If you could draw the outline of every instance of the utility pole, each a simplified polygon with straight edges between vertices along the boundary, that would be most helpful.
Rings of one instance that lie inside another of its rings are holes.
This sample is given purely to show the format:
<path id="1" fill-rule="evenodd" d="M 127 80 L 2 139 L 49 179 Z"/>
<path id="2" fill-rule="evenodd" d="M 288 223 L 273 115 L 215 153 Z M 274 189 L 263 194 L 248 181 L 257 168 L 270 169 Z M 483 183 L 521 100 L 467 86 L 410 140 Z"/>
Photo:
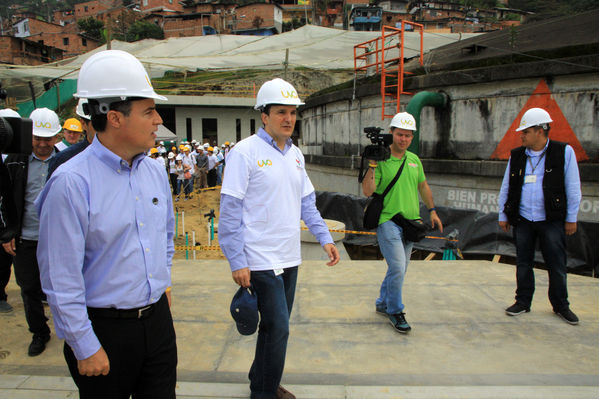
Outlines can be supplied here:
<path id="1" fill-rule="evenodd" d="M 284 70 L 284 80 L 287 80 L 288 62 L 289 54 L 289 48 L 287 48 L 285 53 Z"/>
<path id="2" fill-rule="evenodd" d="M 110 17 L 107 18 L 106 33 L 106 41 L 107 39 L 106 48 L 107 50 L 111 50 L 111 22 L 112 22 Z"/>

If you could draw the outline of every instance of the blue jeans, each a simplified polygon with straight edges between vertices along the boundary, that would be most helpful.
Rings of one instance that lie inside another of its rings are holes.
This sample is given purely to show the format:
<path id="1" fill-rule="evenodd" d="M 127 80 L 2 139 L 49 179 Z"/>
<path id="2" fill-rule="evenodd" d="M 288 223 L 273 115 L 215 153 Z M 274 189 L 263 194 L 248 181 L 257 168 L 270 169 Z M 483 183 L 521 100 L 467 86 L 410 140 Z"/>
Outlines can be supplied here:
<path id="1" fill-rule="evenodd" d="M 530 308 L 535 288 L 535 284 L 533 267 L 536 244 L 538 240 L 548 272 L 549 278 L 548 296 L 554 311 L 560 311 L 569 308 L 567 288 L 567 262 L 565 232 L 565 226 L 563 221 L 549 221 L 533 222 L 523 219 L 515 226 L 513 232 L 517 257 L 517 267 L 516 272 L 517 278 L 516 301 Z"/>
<path id="2" fill-rule="evenodd" d="M 224 164 L 223 166 L 222 164 L 217 166 L 217 185 L 222 185 L 222 179 Z"/>
<path id="3" fill-rule="evenodd" d="M 251 283 L 256 292 L 260 317 L 260 321 L 254 361 L 249 372 L 251 398 L 259 399 L 274 398 L 282 377 L 285 361 L 287 344 L 289 333 L 289 320 L 293 304 L 297 278 L 298 266 L 284 269 L 284 273 L 276 276 L 272 270 L 251 272 Z"/>
<path id="4" fill-rule="evenodd" d="M 403 240 L 403 235 L 402 228 L 392 221 L 388 221 L 377 226 L 377 238 L 381 252 L 387 262 L 388 268 L 380 289 L 380 295 L 376 302 L 377 307 L 386 307 L 388 314 L 397 314 L 402 312 L 404 308 L 402 300 L 402 290 L 404 279 L 411 254 L 413 242 Z"/>
<path id="5" fill-rule="evenodd" d="M 187 196 L 192 193 L 193 189 L 193 178 L 189 178 L 191 179 L 185 179 L 184 181 L 185 195 Z"/>

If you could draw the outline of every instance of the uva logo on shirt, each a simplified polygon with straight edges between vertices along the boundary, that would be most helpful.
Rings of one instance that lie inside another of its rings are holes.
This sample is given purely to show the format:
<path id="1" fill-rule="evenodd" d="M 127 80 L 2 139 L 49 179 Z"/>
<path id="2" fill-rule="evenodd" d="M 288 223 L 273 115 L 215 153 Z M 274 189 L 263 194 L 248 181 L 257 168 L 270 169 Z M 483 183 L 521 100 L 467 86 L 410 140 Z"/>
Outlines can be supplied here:
<path id="1" fill-rule="evenodd" d="M 272 161 L 269 159 L 265 159 L 267 160 L 258 160 L 257 163 L 260 168 L 264 167 L 265 166 L 272 166 Z"/>
<path id="2" fill-rule="evenodd" d="M 416 168 L 419 166 L 415 163 L 408 163 L 408 166 L 415 168 Z"/>
<path id="3" fill-rule="evenodd" d="M 302 164 L 300 160 L 297 158 L 296 159 L 296 163 L 297 167 L 302 168 Z"/>

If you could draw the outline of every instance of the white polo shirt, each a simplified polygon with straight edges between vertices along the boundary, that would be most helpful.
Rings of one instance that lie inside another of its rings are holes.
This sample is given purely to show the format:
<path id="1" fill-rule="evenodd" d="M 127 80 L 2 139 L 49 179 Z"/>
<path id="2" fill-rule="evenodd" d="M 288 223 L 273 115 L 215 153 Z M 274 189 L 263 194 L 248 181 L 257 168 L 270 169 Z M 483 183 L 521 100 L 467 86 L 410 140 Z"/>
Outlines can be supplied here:
<path id="1" fill-rule="evenodd" d="M 228 155 L 221 193 L 243 200 L 242 226 L 245 244 L 245 253 L 249 267 L 252 271 L 277 269 L 298 266 L 301 262 L 300 237 L 301 199 L 313 192 L 314 188 L 306 173 L 304 157 L 299 148 L 293 145 L 284 155 L 255 134 L 238 143 Z"/>

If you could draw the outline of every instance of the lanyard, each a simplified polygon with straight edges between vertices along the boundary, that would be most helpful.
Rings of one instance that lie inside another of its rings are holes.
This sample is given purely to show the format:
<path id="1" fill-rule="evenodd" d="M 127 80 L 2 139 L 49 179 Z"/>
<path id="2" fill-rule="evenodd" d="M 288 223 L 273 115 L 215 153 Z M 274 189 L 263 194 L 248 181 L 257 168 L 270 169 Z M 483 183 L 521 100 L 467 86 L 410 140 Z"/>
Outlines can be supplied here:
<path id="1" fill-rule="evenodd" d="M 545 147 L 544 151 L 543 151 L 538 160 L 535 166 L 533 166 L 530 155 L 528 158 L 527 158 L 531 167 L 532 171 L 532 174 L 534 174 L 535 170 L 538 166 L 545 155 L 546 151 L 547 151 L 548 147 Z"/>

